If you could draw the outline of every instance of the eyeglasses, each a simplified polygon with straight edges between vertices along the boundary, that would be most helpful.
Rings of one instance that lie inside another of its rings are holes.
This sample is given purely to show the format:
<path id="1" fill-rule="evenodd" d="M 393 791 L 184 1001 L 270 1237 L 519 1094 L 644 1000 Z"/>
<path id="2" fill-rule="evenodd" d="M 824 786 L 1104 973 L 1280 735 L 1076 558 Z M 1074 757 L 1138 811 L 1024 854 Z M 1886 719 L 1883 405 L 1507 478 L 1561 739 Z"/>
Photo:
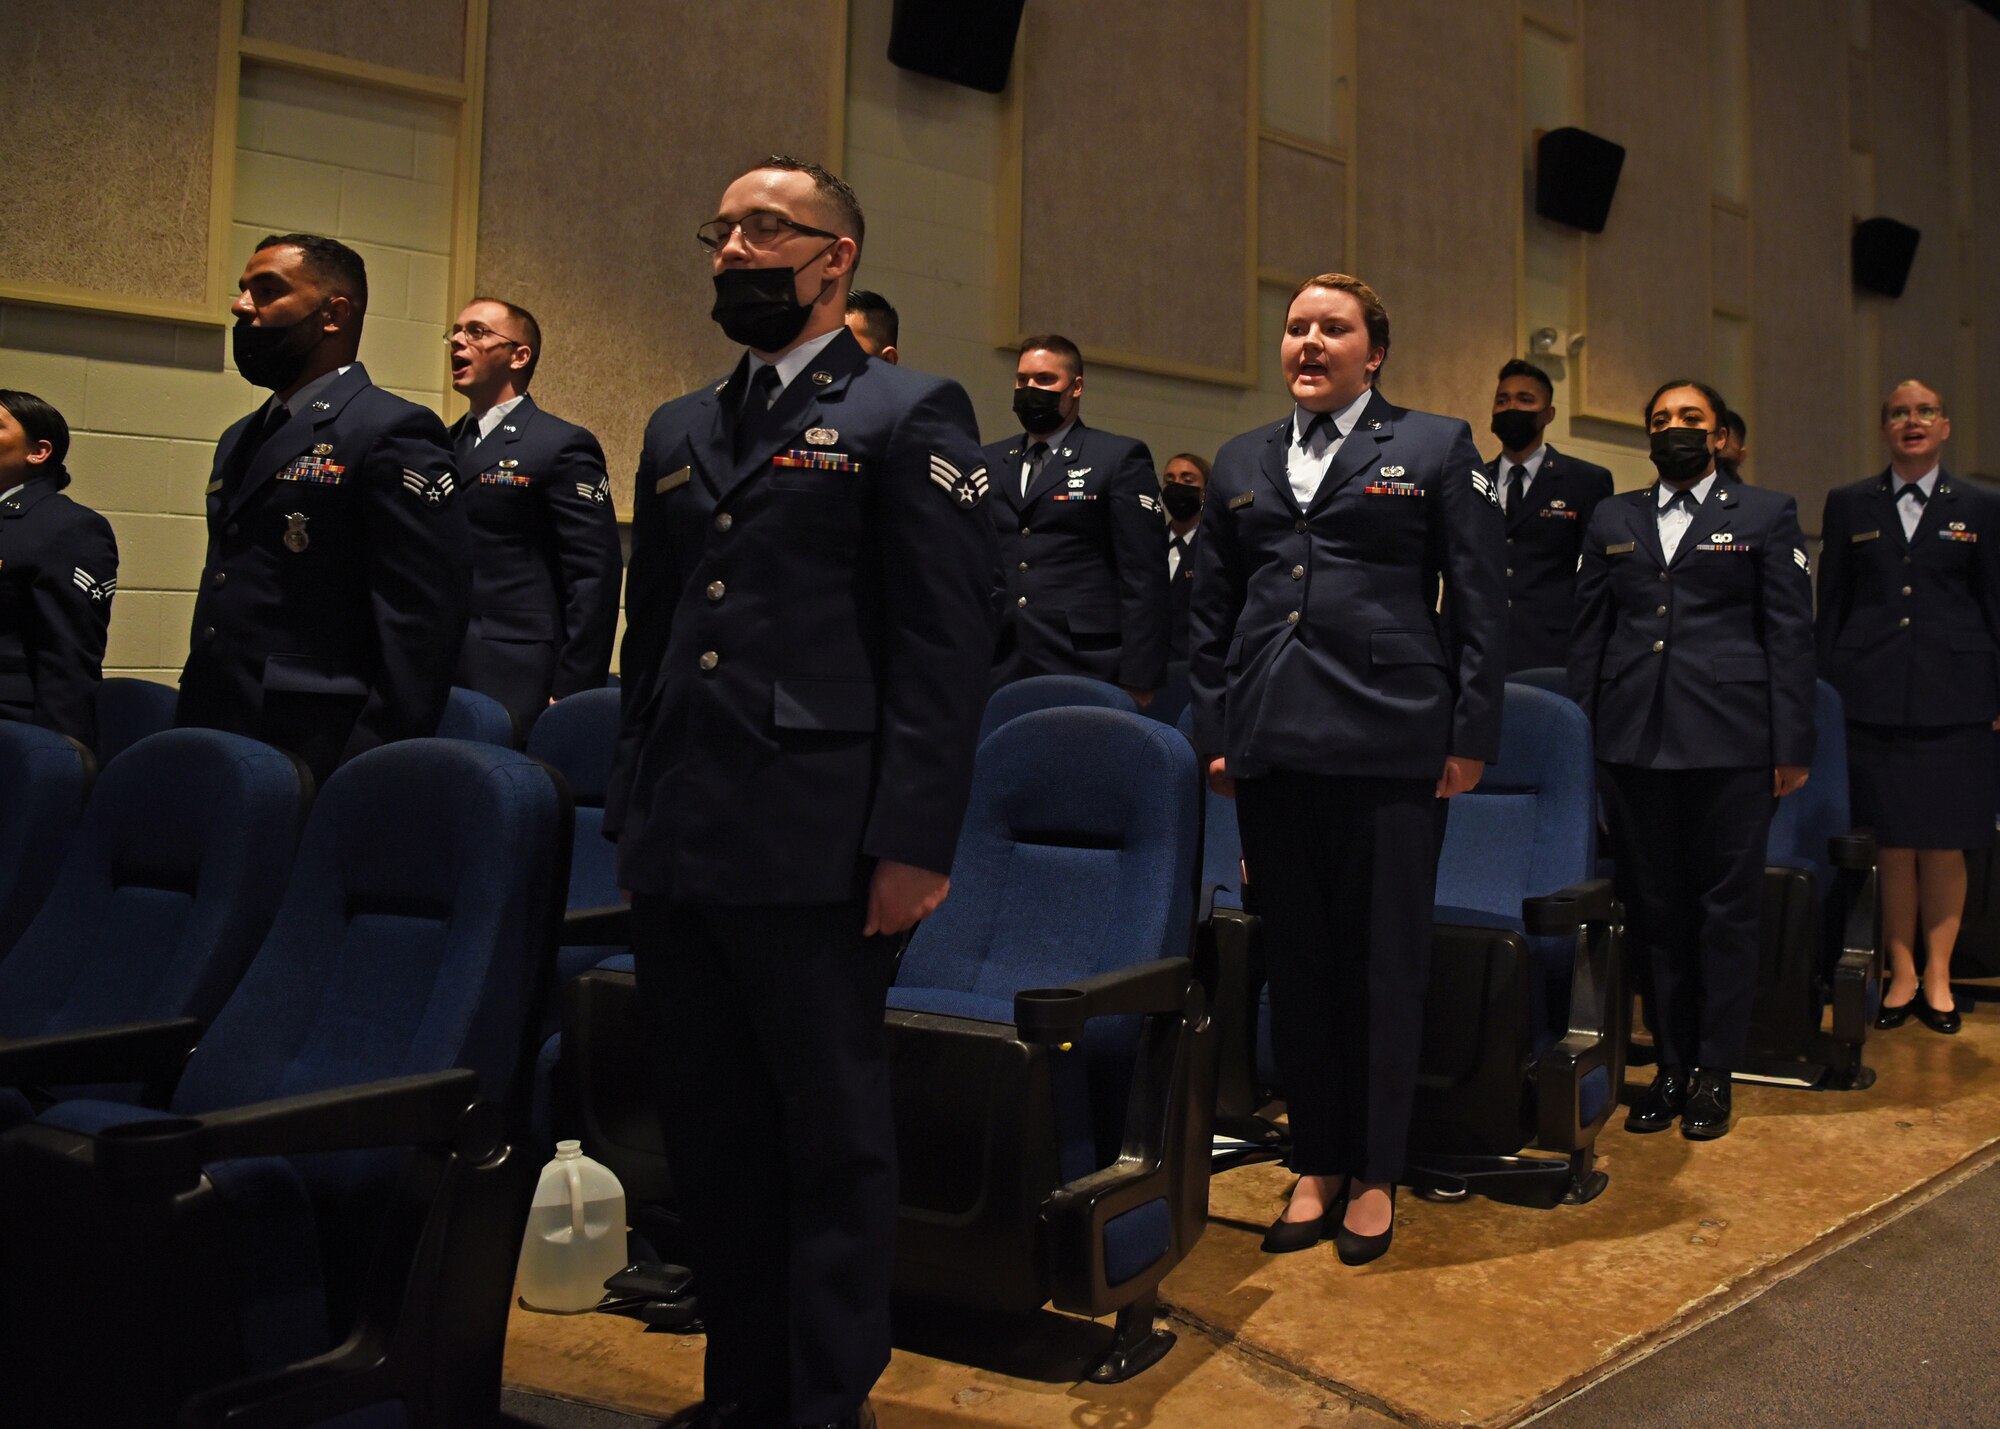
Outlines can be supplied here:
<path id="1" fill-rule="evenodd" d="M 747 244 L 753 247 L 767 247 L 789 231 L 810 236 L 837 239 L 840 235 L 804 225 L 775 213 L 764 211 L 753 211 L 739 220 L 714 219 L 700 226 L 695 233 L 696 240 L 704 250 L 714 253 L 727 244 L 733 232 L 740 229 Z"/>
<path id="2" fill-rule="evenodd" d="M 1935 425 L 1945 414 L 1941 407 L 1927 404 L 1914 407 L 1896 406 L 1889 409 L 1885 419 L 1885 426 L 1895 426 L 1913 423 L 1925 427 Z"/>
<path id="3" fill-rule="evenodd" d="M 476 344 L 483 344 L 489 339 L 496 339 L 501 342 L 513 346 L 526 345 L 521 342 L 507 337 L 481 323 L 475 322 L 463 324 L 454 324 L 445 331 L 443 338 L 448 343 L 462 334 L 467 340 Z"/>

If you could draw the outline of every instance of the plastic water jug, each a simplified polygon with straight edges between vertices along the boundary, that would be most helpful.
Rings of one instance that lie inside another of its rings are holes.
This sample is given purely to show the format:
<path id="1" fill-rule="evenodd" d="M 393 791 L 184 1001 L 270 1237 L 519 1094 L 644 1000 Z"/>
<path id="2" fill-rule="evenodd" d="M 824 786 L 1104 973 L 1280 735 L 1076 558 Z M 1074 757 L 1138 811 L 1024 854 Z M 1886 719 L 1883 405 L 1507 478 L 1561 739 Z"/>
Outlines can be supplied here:
<path id="1" fill-rule="evenodd" d="M 568 1313 L 591 1310 L 604 1298 L 604 1281 L 627 1265 L 627 1225 L 624 1192 L 613 1172 L 583 1155 L 578 1140 L 558 1141 L 555 1159 L 542 1170 L 527 1224 L 518 1267 L 520 1298 L 530 1309 Z"/>

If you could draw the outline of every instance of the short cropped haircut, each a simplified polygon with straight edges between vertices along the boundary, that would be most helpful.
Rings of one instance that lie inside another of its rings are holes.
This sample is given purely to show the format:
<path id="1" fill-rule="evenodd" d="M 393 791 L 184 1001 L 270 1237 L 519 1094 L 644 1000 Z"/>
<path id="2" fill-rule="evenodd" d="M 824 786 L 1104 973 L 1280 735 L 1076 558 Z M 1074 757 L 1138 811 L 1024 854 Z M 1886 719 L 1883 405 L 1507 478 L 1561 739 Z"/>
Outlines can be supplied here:
<path id="1" fill-rule="evenodd" d="M 1177 460 L 1189 462 L 1200 472 L 1206 485 L 1211 473 L 1211 465 L 1209 461 L 1200 455 L 1190 452 L 1178 452 L 1168 458 L 1168 465 Z"/>
<path id="2" fill-rule="evenodd" d="M 1017 349 L 1017 355 L 1023 355 L 1036 350 L 1049 351 L 1064 359 L 1071 367 L 1074 375 L 1081 376 L 1084 371 L 1084 362 L 1080 350 L 1074 342 L 1060 334 L 1047 333 L 1028 336 L 1021 341 Z"/>
<path id="3" fill-rule="evenodd" d="M 1733 434 L 1740 443 L 1747 443 L 1747 423 L 1739 411 L 1731 409 L 1722 415 L 1721 426 Z"/>
<path id="4" fill-rule="evenodd" d="M 895 308 L 880 294 L 870 290 L 854 289 L 848 295 L 845 311 L 861 315 L 864 328 L 879 347 L 896 346 L 899 339 L 899 317 Z"/>
<path id="5" fill-rule="evenodd" d="M 30 445 L 45 440 L 51 445 L 51 454 L 46 467 L 51 473 L 61 471 L 70 445 L 70 431 L 67 421 L 59 410 L 46 400 L 28 392 L 10 389 L 0 389 L 0 405 L 21 425 Z"/>
<path id="6" fill-rule="evenodd" d="M 1652 414 L 1660 399 L 1666 392 L 1678 388 L 1692 388 L 1702 395 L 1720 429 L 1729 410 L 1728 401 L 1713 387 L 1696 379 L 1682 377 L 1669 380 L 1658 387 L 1647 402 L 1642 413 L 1642 426 L 1650 428 Z"/>
<path id="7" fill-rule="evenodd" d="M 1941 414 L 1948 416 L 1949 410 L 1943 395 L 1928 383 L 1919 379 L 1909 378 L 1897 382 L 1890 390 L 1881 403 L 1880 423 L 1886 425 L 1891 402 L 1895 392 L 1906 386 L 1915 385 L 1930 391 L 1938 397 L 1938 404 Z"/>
<path id="8" fill-rule="evenodd" d="M 527 309 L 509 301 L 490 296 L 477 296 L 471 301 L 494 304 L 503 308 L 524 333 L 523 341 L 531 350 L 530 360 L 517 376 L 517 383 L 524 390 L 531 380 L 542 354 L 542 334 L 537 320 Z"/>
<path id="9" fill-rule="evenodd" d="M 306 269 L 330 294 L 347 297 L 356 315 L 366 314 L 368 290 L 365 262 L 356 251 L 335 239 L 315 234 L 291 233 L 265 236 L 255 247 L 258 252 L 275 247 L 294 247 L 301 251 Z"/>
<path id="10" fill-rule="evenodd" d="M 1550 377 L 1541 367 L 1517 357 L 1506 362 L 1499 371 L 1495 382 L 1517 377 L 1526 377 L 1536 382 L 1542 389 L 1547 402 L 1553 404 L 1553 386 Z"/>
<path id="11" fill-rule="evenodd" d="M 865 241 L 865 221 L 858 198 L 852 188 L 844 181 L 819 164 L 780 154 L 773 154 L 755 168 L 804 173 L 812 179 L 817 196 L 836 214 L 834 225 L 835 231 L 846 230 L 843 235 L 852 238 L 858 250 Z"/>
<path id="12" fill-rule="evenodd" d="M 1390 320 L 1379 294 L 1361 278 L 1341 273 L 1323 273 L 1307 279 L 1296 288 L 1287 303 L 1287 311 L 1300 295 L 1312 288 L 1330 289 L 1346 292 L 1355 298 L 1362 309 L 1370 346 L 1381 350 L 1383 357 L 1376 370 L 1377 377 L 1381 366 L 1385 366 L 1390 345 Z"/>

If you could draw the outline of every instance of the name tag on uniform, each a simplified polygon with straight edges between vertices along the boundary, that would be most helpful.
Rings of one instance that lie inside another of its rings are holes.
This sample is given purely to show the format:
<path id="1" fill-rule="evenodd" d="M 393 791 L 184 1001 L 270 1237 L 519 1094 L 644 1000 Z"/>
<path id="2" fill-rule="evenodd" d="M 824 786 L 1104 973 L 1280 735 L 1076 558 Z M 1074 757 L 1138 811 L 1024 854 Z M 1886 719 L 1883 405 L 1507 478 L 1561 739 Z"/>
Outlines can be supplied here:
<path id="1" fill-rule="evenodd" d="M 1850 544 L 1858 544 L 1879 539 L 1882 533 L 1877 529 L 1868 531 L 1855 533 L 1850 538 Z"/>
<path id="2" fill-rule="evenodd" d="M 655 495 L 663 495 L 687 483 L 691 476 L 691 467 L 684 466 L 657 480 L 654 489 Z"/>
<path id="3" fill-rule="evenodd" d="M 1607 545 L 1604 554 L 1608 557 L 1633 552 L 1636 548 L 1636 542 L 1629 541 Z"/>
<path id="4" fill-rule="evenodd" d="M 1254 490 L 1247 490 L 1229 499 L 1227 509 L 1232 511 L 1252 504 L 1255 496 Z"/>

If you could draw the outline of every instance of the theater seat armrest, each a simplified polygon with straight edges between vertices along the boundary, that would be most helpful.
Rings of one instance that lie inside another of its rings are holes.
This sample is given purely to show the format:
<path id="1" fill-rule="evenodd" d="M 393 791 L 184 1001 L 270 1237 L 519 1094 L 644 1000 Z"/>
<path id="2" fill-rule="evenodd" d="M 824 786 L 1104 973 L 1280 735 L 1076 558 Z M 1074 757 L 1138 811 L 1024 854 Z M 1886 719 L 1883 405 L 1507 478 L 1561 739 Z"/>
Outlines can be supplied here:
<path id="1" fill-rule="evenodd" d="M 232 1381 L 191 1398 L 182 1406 L 176 1422 L 180 1429 L 290 1429 L 301 1424 L 315 1424 L 395 1398 L 397 1387 L 393 1368 L 374 1339 L 358 1336 L 329 1353 L 248 1378 Z"/>
<path id="2" fill-rule="evenodd" d="M 473 1161 L 486 1161 L 498 1150 L 504 1130 L 498 1109 L 480 1100 L 476 1073 L 456 1069 L 383 1080 L 228 1109 L 197 1117 L 156 1118 L 107 1127 L 93 1138 L 99 1174 L 118 1184 L 154 1184 L 171 1191 L 193 1187 L 206 1163 L 239 1158 L 393 1147 L 448 1146 Z"/>
<path id="3" fill-rule="evenodd" d="M 561 936 L 565 945 L 629 946 L 631 941 L 631 909 L 629 904 L 621 903 L 568 910 L 564 916 Z"/>
<path id="4" fill-rule="evenodd" d="M 1863 872 L 1875 868 L 1877 861 L 1877 844 L 1873 835 L 1865 832 L 1852 832 L 1829 839 L 1829 858 L 1834 866 L 1845 871 Z"/>
<path id="5" fill-rule="evenodd" d="M 188 1017 L 157 1021 L 95 1028 L 31 1038 L 0 1039 L 0 1086 L 40 1085 L 45 1086 L 85 1083 L 173 1082 L 204 1031 L 202 1022 Z"/>
<path id="6" fill-rule="evenodd" d="M 1054 1045 L 1073 1042 L 1080 1036 L 1087 1021 L 1104 1016 L 1180 1013 L 1193 975 L 1193 962 L 1187 958 L 1168 958 L 1119 969 L 1061 987 L 1023 990 L 1015 995 L 1015 1025 L 1022 1041 Z"/>
<path id="7" fill-rule="evenodd" d="M 1608 922 L 1612 917 L 1615 904 L 1611 883 L 1604 879 L 1591 879 L 1574 884 L 1555 893 L 1524 899 L 1522 905 L 1523 926 L 1530 935 L 1548 935 L 1570 933 L 1587 924 Z"/>

